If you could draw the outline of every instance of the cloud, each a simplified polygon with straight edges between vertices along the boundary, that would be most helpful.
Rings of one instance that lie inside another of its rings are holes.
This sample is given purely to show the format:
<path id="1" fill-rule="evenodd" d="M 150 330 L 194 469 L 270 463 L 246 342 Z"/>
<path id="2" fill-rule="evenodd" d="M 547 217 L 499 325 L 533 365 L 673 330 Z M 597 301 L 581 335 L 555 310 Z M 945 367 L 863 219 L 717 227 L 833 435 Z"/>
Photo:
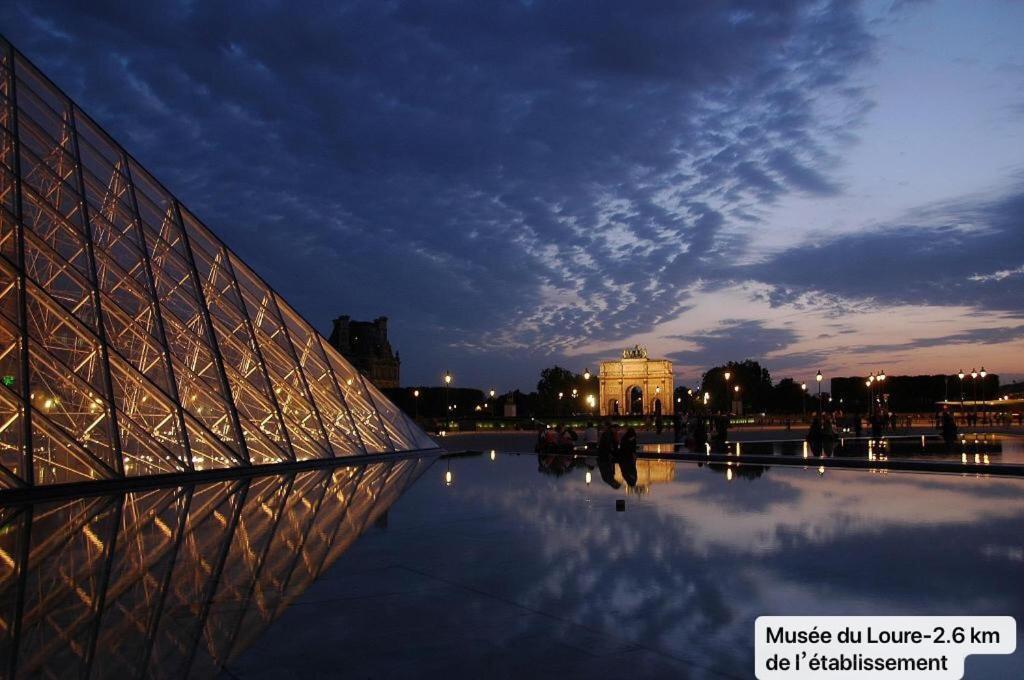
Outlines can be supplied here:
<path id="1" fill-rule="evenodd" d="M 322 329 L 339 311 L 361 316 L 389 313 L 407 365 L 462 353 L 503 351 L 533 362 L 589 341 L 621 339 L 679 313 L 689 302 L 682 290 L 715 276 L 724 252 L 742 248 L 744 232 L 757 227 L 759 210 L 791 192 L 830 197 L 843 189 L 829 173 L 836 165 L 833 150 L 869 104 L 850 78 L 871 56 L 874 43 L 856 4 L 839 2 L 623 3 L 602 0 L 584 3 L 338 3 L 306 13 L 287 3 L 194 3 L 175 5 L 25 1 L 0 10 L 8 35 L 301 311 Z"/>
<path id="2" fill-rule="evenodd" d="M 968 197 L 922 208 L 907 216 L 905 221 L 881 225 L 870 230 L 805 242 L 787 249 L 761 263 L 741 268 L 731 273 L 773 285 L 768 296 L 774 305 L 786 304 L 810 293 L 824 300 L 869 300 L 878 305 L 910 304 L 943 306 L 962 305 L 990 312 L 1006 312 L 1024 317 L 1024 291 L 1019 273 L 1024 244 L 1024 186 L 1016 186 L 995 198 Z"/>
<path id="3" fill-rule="evenodd" d="M 708 331 L 693 334 L 670 336 L 674 338 L 695 345 L 694 349 L 682 350 L 668 354 L 668 358 L 686 365 L 709 366 L 720 364 L 730 360 L 761 359 L 765 354 L 784 349 L 798 340 L 799 334 L 792 329 L 768 327 L 762 320 L 734 320 L 726 319 L 718 327 Z"/>

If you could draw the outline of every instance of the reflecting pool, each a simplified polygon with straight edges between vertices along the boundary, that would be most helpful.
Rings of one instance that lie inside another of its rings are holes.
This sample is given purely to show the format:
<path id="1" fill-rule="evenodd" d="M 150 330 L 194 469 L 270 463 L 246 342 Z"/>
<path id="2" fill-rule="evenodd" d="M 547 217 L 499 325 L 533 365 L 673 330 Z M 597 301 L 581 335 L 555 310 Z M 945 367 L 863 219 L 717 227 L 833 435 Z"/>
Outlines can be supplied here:
<path id="1" fill-rule="evenodd" d="M 787 467 L 711 465 L 640 459 L 634 469 L 602 469 L 593 458 L 562 459 L 484 451 L 484 455 L 386 464 L 2 509 L 0 605 L 6 665 L 16 650 L 17 675 L 81 676 L 87 667 L 94 677 L 151 675 L 240 678 L 321 677 L 752 677 L 754 619 L 761 614 L 1008 614 L 1024 620 L 1024 479 Z M 1024 675 L 1024 640 L 1014 655 L 968 658 L 967 678 L 1009 678 Z"/>

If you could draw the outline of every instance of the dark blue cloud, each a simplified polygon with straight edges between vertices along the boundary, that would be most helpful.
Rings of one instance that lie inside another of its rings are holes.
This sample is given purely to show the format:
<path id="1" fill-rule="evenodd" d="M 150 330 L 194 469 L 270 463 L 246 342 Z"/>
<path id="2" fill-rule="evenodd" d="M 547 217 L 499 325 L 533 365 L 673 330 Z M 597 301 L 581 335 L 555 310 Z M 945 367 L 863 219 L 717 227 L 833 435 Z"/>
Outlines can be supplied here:
<path id="1" fill-rule="evenodd" d="M 823 121 L 811 113 L 821 96 L 845 99 L 850 111 L 864 112 L 868 102 L 848 77 L 871 56 L 873 44 L 856 3 L 806 1 L 697 3 L 596 1 L 581 3 L 347 2 L 304 9 L 292 3 L 69 3 L 26 0 L 0 9 L 3 32 L 323 331 L 335 314 L 389 315 L 411 379 L 420 380 L 457 361 L 472 378 L 513 381 L 580 341 L 621 339 L 674 315 L 687 304 L 685 287 L 716 276 L 722 250 L 743 247 L 731 225 L 756 226 L 756 208 L 790 192 L 830 195 L 841 189 L 827 174 L 830 146 L 857 118 Z"/>
<path id="2" fill-rule="evenodd" d="M 881 225 L 869 231 L 846 234 L 835 238 L 808 242 L 788 249 L 762 263 L 737 270 L 731 274 L 773 284 L 767 298 L 775 305 L 791 304 L 812 291 L 826 300 L 867 299 L 877 304 L 960 305 L 1024 317 L 1024 193 L 1024 187 L 1019 187 L 998 198 L 952 201 L 922 209 L 902 223 Z M 935 340 L 934 344 L 962 342 L 1001 341 L 996 337 L 975 337 L 972 332 Z"/>
<path id="3" fill-rule="evenodd" d="M 673 336 L 673 338 L 697 344 L 697 348 L 671 353 L 668 358 L 686 365 L 708 366 L 719 365 L 731 360 L 753 359 L 762 361 L 765 354 L 783 349 L 799 339 L 799 335 L 791 328 L 768 328 L 763 322 L 755 320 L 733 320 L 727 319 L 722 322 L 720 326 L 703 333 Z"/>

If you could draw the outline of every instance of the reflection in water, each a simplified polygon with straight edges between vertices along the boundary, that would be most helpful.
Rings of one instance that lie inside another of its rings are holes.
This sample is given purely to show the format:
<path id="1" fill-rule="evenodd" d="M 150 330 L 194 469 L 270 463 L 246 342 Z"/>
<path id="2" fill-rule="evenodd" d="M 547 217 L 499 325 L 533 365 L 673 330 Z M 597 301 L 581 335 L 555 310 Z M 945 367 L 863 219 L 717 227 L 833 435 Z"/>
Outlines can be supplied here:
<path id="1" fill-rule="evenodd" d="M 424 470 L 429 461 L 407 460 L 346 467 L 21 506 L 0 509 L 0 659 L 4 660 L 3 677 L 208 677 L 238 655 L 370 526 Z"/>

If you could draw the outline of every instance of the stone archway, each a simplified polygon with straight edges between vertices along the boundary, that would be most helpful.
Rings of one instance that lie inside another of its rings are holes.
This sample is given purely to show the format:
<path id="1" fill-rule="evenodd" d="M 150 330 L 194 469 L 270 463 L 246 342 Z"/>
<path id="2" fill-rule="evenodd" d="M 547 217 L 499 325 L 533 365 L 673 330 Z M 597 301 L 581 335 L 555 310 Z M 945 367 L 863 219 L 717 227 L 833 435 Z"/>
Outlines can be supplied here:
<path id="1" fill-rule="evenodd" d="M 655 399 L 659 401 L 662 415 L 673 415 L 673 380 L 672 365 L 670 361 L 661 359 L 649 359 L 645 349 L 638 347 L 624 351 L 621 360 L 601 361 L 599 375 L 599 402 L 602 416 L 635 414 L 650 415 L 655 413 Z M 635 387 L 641 390 L 639 408 L 635 408 L 631 399 L 631 392 Z"/>
<path id="2" fill-rule="evenodd" d="M 630 415 L 644 415 L 644 398 L 642 386 L 634 385 L 627 390 L 628 406 L 628 411 Z"/>

